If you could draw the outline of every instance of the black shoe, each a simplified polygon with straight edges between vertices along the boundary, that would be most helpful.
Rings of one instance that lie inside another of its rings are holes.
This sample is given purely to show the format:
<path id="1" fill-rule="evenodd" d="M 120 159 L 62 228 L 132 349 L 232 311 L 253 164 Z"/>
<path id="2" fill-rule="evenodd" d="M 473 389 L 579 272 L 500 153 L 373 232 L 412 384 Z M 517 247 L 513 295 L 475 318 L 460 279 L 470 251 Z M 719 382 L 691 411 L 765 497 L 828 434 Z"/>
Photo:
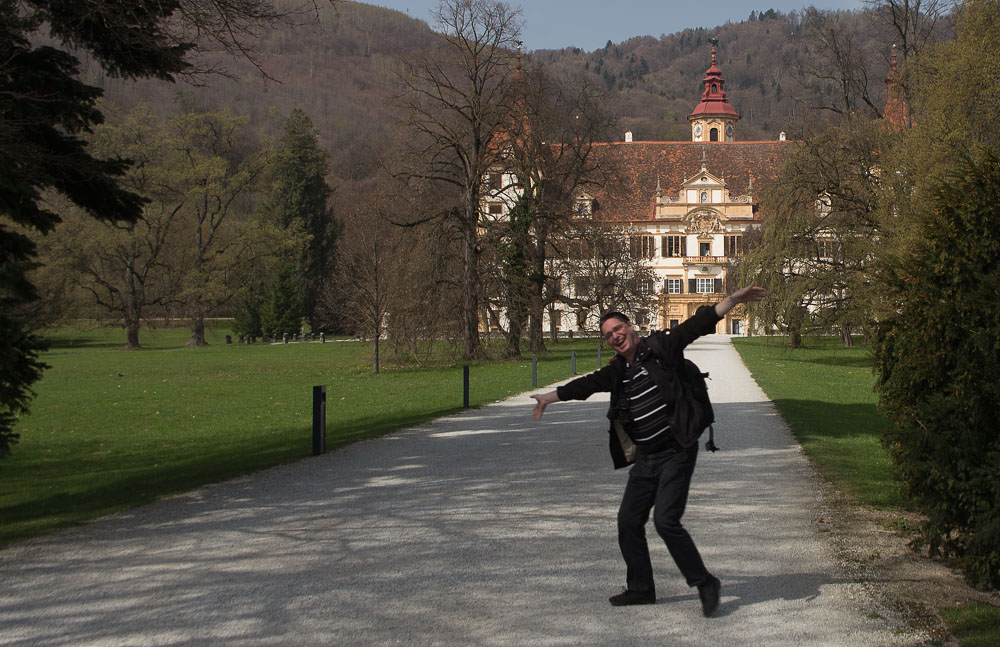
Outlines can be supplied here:
<path id="1" fill-rule="evenodd" d="M 698 586 L 699 596 L 702 604 L 703 614 L 706 617 L 711 617 L 718 607 L 720 598 L 721 581 L 710 575 L 710 581 L 703 585 Z"/>
<path id="2" fill-rule="evenodd" d="M 631 591 L 626 589 L 621 593 L 610 597 L 609 602 L 614 606 L 622 606 L 646 604 L 654 604 L 656 600 L 655 592 L 651 591 Z"/>

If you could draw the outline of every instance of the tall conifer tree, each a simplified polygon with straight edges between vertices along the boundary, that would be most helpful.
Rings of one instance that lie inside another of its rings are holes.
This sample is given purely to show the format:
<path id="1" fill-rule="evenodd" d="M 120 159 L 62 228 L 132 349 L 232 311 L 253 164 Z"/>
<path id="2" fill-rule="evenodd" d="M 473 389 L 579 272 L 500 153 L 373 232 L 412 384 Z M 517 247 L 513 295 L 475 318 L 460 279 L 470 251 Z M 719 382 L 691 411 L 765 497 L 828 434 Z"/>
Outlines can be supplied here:
<path id="1" fill-rule="evenodd" d="M 308 236 L 297 259 L 293 259 L 295 270 L 302 279 L 302 288 L 299 301 L 303 316 L 315 327 L 316 321 L 315 314 L 317 297 L 321 284 L 328 277 L 338 230 L 328 203 L 332 190 L 326 179 L 329 172 L 329 154 L 320 148 L 312 121 L 301 109 L 295 108 L 286 122 L 281 142 L 272 171 L 270 193 L 267 209 L 277 225 L 284 229 L 296 227 Z"/>

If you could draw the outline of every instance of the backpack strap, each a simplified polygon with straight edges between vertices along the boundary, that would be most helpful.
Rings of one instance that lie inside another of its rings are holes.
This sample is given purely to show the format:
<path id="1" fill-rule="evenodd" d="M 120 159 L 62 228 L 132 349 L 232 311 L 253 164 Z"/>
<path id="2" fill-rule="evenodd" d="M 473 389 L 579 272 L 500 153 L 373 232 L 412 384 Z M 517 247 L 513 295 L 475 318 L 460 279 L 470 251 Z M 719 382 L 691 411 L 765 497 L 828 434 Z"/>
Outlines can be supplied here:
<path id="1" fill-rule="evenodd" d="M 706 450 L 712 452 L 716 452 L 720 449 L 715 445 L 714 440 L 714 425 L 710 424 L 708 428 L 709 433 L 709 437 L 705 444 Z"/>

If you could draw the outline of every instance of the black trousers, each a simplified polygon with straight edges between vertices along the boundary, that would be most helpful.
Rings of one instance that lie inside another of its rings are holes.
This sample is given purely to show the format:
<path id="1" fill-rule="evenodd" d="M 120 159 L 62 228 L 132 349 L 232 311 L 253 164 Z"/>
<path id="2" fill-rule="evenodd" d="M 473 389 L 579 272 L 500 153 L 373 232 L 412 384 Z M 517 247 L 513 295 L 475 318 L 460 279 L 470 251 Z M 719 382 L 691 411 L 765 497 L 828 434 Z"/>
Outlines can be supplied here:
<path id="1" fill-rule="evenodd" d="M 681 524 L 698 450 L 696 445 L 687 451 L 666 450 L 655 454 L 645 455 L 639 454 L 631 470 L 618 514 L 619 545 L 627 567 L 627 586 L 629 590 L 655 592 L 653 573 L 645 531 L 651 508 L 653 512 L 654 527 L 665 542 L 670 553 L 689 586 L 698 586 L 708 582 L 711 578 L 691 537 Z"/>

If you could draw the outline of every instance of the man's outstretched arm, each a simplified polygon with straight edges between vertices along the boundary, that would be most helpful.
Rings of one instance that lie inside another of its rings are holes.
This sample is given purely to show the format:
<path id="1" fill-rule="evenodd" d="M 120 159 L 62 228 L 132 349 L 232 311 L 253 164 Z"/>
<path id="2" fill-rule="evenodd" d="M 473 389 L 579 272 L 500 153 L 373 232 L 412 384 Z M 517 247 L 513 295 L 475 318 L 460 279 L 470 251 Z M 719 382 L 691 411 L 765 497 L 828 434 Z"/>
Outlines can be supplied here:
<path id="1" fill-rule="evenodd" d="M 738 290 L 715 305 L 715 312 L 720 319 L 726 315 L 733 307 L 740 303 L 753 302 L 762 300 L 767 294 L 766 289 L 756 286 L 748 286 Z"/>

